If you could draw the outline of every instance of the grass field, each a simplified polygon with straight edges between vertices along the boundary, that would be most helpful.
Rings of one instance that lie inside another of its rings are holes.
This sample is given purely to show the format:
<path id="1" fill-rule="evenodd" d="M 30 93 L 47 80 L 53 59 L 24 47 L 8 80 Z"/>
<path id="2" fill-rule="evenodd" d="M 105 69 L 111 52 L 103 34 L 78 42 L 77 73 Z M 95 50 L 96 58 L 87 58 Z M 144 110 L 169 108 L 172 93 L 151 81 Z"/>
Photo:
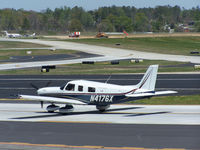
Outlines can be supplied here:
<path id="1" fill-rule="evenodd" d="M 46 73 L 41 73 L 39 68 L 17 69 L 19 70 L 8 70 L 0 71 L 0 74 L 42 74 L 46 75 L 44 74 L 50 75 L 48 74 L 56 75 L 60 75 L 79 74 L 106 74 L 125 73 L 144 73 L 148 67 L 150 65 L 154 64 L 158 64 L 160 65 L 159 70 L 159 72 L 186 72 L 190 71 L 195 72 L 199 72 L 199 70 L 194 70 L 193 66 L 189 64 L 181 62 L 162 61 L 148 60 L 144 60 L 144 62 L 138 63 L 131 63 L 131 62 L 127 60 L 125 61 L 120 61 L 120 65 L 113 65 L 112 66 L 110 62 L 101 62 L 93 64 L 75 64 L 56 66 L 58 67 L 54 70 L 55 69 L 50 70 L 50 72 Z"/>
<path id="2" fill-rule="evenodd" d="M 19 50 L 0 50 L 0 60 L 6 60 L 10 58 L 8 57 L 15 56 L 28 56 L 27 51 L 32 51 L 32 54 L 30 54 L 31 56 L 40 55 L 47 55 L 62 54 L 68 54 L 77 53 L 77 51 L 69 50 L 62 50 L 58 49 L 54 51 L 47 49 L 30 49 L 26 50 L 23 49 Z"/>
<path id="3" fill-rule="evenodd" d="M 188 55 L 190 55 L 190 52 L 193 51 L 199 51 L 200 53 L 200 37 L 149 37 L 145 38 L 131 38 L 111 39 L 105 39 L 107 38 L 101 39 L 86 39 L 66 40 L 68 41 L 82 43 L 90 44 L 95 45 L 99 45 L 104 46 L 121 48 L 135 50 L 149 52 L 154 52 L 168 54 Z M 116 45 L 118 43 L 121 45 Z"/>
<path id="4" fill-rule="evenodd" d="M 45 45 L 36 44 L 32 43 L 22 42 L 8 41 L 0 41 L 0 49 L 2 49 L 7 48 L 5 49 L 10 48 L 34 48 L 45 47 L 49 47 Z"/>
<path id="5" fill-rule="evenodd" d="M 169 96 L 157 97 L 153 97 L 149 99 L 145 99 L 136 101 L 129 102 L 129 103 L 134 104 L 140 104 L 157 105 L 200 105 L 200 95 L 189 95 L 185 96 Z"/>

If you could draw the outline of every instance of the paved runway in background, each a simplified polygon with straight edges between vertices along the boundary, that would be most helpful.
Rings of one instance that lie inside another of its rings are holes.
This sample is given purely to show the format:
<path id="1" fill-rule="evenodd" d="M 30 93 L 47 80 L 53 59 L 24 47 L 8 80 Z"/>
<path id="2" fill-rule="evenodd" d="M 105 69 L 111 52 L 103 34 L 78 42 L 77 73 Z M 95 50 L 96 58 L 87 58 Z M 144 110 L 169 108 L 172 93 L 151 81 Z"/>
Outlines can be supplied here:
<path id="1" fill-rule="evenodd" d="M 51 82 L 52 83 L 48 86 L 60 86 L 71 80 L 82 79 L 90 80 L 94 81 L 105 82 L 109 77 L 109 75 L 65 75 L 61 76 L 55 75 L 1 75 L 0 78 L 0 98 L 12 98 L 11 95 L 24 94 L 36 94 L 36 90 L 32 87 L 31 88 L 30 83 L 32 83 L 40 88 L 46 86 L 46 85 L 50 80 Z M 175 90 L 179 92 L 178 95 L 200 94 L 200 74 L 159 74 L 158 77 L 156 85 L 156 90 Z M 143 75 L 112 75 L 110 80 L 107 82 L 110 83 L 122 85 L 133 85 L 138 83 L 141 79 Z"/>

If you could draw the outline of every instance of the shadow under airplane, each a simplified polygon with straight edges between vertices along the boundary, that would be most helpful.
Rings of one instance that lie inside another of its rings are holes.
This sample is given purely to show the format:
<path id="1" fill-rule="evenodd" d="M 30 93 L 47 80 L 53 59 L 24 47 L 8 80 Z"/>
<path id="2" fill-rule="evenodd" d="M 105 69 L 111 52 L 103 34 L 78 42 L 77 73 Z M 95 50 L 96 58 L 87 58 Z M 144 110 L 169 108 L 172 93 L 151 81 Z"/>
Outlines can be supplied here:
<path id="1" fill-rule="evenodd" d="M 73 112 L 66 114 L 55 113 L 51 114 L 53 113 L 43 112 L 37 112 L 35 113 L 40 113 L 40 114 L 42 113 L 46 115 L 30 116 L 24 117 L 10 118 L 13 119 L 26 119 L 43 118 L 55 117 L 66 116 L 78 115 L 91 114 L 106 114 L 104 115 L 109 114 L 120 114 L 127 115 L 124 117 L 133 117 L 149 115 L 153 115 L 169 113 L 171 112 L 164 112 L 166 111 L 160 112 L 144 113 L 134 113 L 126 112 L 128 113 L 124 112 L 112 112 L 114 111 L 127 110 L 136 109 L 140 109 L 144 107 L 127 107 L 129 108 L 124 108 L 110 109 L 103 113 L 95 110 L 93 111 L 77 112 Z"/>
<path id="2" fill-rule="evenodd" d="M 58 112 L 53 113 L 43 112 L 37 112 L 35 113 L 40 113 L 40 114 L 42 113 L 47 115 L 31 116 L 24 117 L 10 118 L 13 119 L 27 119 L 42 118 L 56 117 L 63 116 L 79 115 L 90 114 L 108 114 L 106 113 L 112 114 L 133 114 L 131 113 L 124 113 L 118 112 L 114 113 L 114 112 L 112 113 L 112 111 L 128 110 L 133 109 L 139 109 L 144 107 L 129 107 L 125 108 L 122 108 L 110 109 L 105 112 L 103 112 L 103 113 L 96 110 L 92 111 L 77 112 L 73 112 L 65 114 L 57 113 Z"/>

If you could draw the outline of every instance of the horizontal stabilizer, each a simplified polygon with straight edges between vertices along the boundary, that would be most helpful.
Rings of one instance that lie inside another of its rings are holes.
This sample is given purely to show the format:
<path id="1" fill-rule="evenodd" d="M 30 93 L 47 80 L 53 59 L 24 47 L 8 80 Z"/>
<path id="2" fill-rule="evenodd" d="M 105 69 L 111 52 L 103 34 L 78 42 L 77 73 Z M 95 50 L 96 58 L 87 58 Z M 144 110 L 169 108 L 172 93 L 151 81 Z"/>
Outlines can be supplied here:
<path id="1" fill-rule="evenodd" d="M 124 95 L 127 97 L 143 97 L 154 96 L 156 94 L 152 93 L 140 93 L 136 94 L 130 94 Z"/>
<path id="2" fill-rule="evenodd" d="M 49 97 L 43 96 L 39 96 L 25 95 L 19 95 L 19 98 L 22 99 L 28 100 L 39 101 L 50 102 L 55 103 L 74 104 L 86 104 L 82 102 L 77 100 L 62 98 Z"/>
<path id="3" fill-rule="evenodd" d="M 161 95 L 174 94 L 178 92 L 174 91 L 157 91 L 159 92 L 151 93 L 153 92 L 145 93 L 140 93 L 136 94 L 138 93 L 132 94 L 128 94 L 124 96 L 128 97 L 145 97 L 154 96 Z"/>
<path id="4" fill-rule="evenodd" d="M 179 93 L 176 91 L 158 91 L 154 93 L 156 94 L 154 95 L 159 95 L 172 94 Z"/>

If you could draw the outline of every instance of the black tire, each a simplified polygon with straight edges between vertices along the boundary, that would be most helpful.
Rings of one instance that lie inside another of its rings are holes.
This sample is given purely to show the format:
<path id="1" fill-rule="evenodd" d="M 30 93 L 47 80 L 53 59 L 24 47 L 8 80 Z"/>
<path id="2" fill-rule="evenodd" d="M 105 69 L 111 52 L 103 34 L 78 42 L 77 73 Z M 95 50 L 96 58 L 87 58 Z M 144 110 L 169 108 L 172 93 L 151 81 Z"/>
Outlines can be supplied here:
<path id="1" fill-rule="evenodd" d="M 54 113 L 54 111 L 48 111 L 48 113 Z"/>
<path id="2" fill-rule="evenodd" d="M 105 109 L 101 109 L 101 110 L 98 111 L 102 113 L 106 111 Z"/>

